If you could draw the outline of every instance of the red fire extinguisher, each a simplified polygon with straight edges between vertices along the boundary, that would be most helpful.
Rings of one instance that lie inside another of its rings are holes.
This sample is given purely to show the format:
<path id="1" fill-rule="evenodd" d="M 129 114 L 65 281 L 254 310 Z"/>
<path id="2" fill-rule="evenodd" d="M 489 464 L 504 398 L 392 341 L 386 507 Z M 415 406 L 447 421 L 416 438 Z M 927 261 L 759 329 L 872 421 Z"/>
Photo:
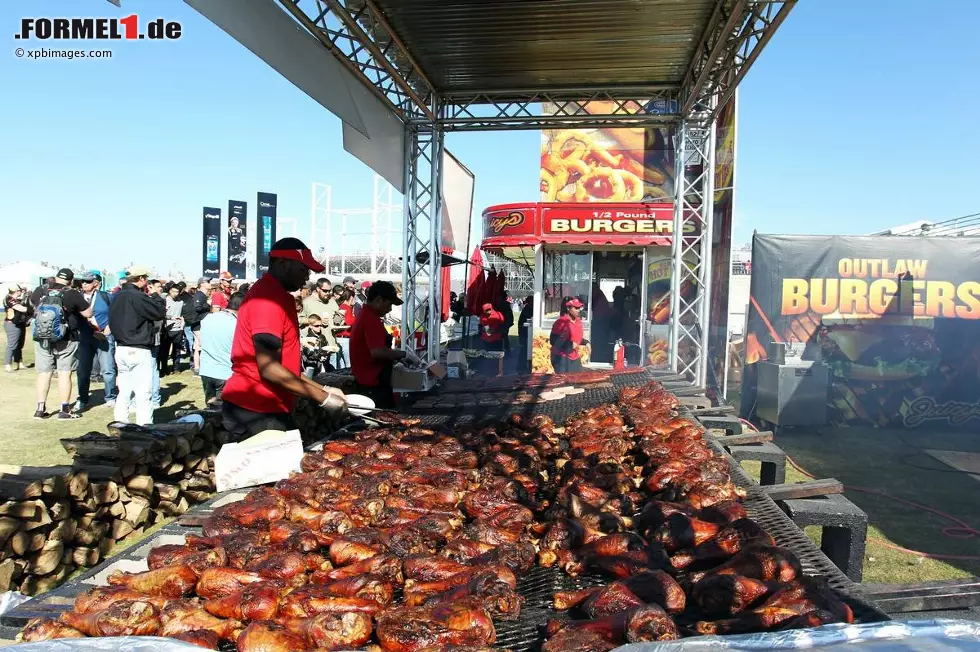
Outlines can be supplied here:
<path id="1" fill-rule="evenodd" d="M 614 370 L 622 370 L 626 368 L 625 355 L 625 347 L 622 340 L 618 339 L 615 344 L 614 349 Z"/>

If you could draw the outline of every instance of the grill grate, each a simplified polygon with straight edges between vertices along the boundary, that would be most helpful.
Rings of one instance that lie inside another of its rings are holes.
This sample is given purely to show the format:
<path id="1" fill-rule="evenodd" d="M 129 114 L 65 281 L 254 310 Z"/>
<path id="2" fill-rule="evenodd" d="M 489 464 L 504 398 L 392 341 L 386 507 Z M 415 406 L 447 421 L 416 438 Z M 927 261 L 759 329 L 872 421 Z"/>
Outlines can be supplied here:
<path id="1" fill-rule="evenodd" d="M 716 441 L 708 440 L 714 450 L 728 459 L 733 482 L 747 489 L 746 508 L 750 516 L 775 538 L 778 544 L 791 550 L 798 556 L 806 574 L 824 578 L 853 609 L 856 622 L 876 622 L 888 620 L 888 616 L 860 593 L 860 588 L 854 584 L 820 551 L 776 504 L 754 484 L 738 463 L 731 458 Z M 583 575 L 572 579 L 556 568 L 536 567 L 519 578 L 517 590 L 526 600 L 518 621 L 495 623 L 497 639 L 496 647 L 517 652 L 536 652 L 544 641 L 540 628 L 550 619 L 562 618 L 563 614 L 551 608 L 554 592 L 575 590 L 608 583 L 610 579 L 593 575 Z M 508 405 L 491 408 L 463 408 L 439 413 L 409 409 L 401 412 L 420 418 L 423 425 L 433 427 L 450 427 L 454 424 L 466 424 L 488 419 L 505 419 L 515 412 L 528 416 L 545 413 L 559 423 L 585 409 L 616 400 L 620 388 L 644 384 L 665 374 L 648 371 L 641 373 L 611 376 L 611 385 L 587 388 L 585 393 L 567 397 L 563 400 L 532 405 L 526 404 Z M 34 615 L 56 616 L 56 612 L 67 607 L 75 595 L 89 587 L 77 581 L 99 572 L 102 564 L 79 578 L 0 617 L 0 624 L 20 628 Z M 221 494 L 192 510 L 194 514 L 208 514 L 213 508 L 213 503 L 225 495 Z M 158 534 L 196 532 L 196 528 L 168 525 Z M 121 558 L 129 557 L 139 547 L 146 545 L 145 541 L 123 552 Z M 680 414 L 690 417 L 689 409 L 681 408 Z M 236 649 L 230 645 L 220 648 L 228 652 Z"/>

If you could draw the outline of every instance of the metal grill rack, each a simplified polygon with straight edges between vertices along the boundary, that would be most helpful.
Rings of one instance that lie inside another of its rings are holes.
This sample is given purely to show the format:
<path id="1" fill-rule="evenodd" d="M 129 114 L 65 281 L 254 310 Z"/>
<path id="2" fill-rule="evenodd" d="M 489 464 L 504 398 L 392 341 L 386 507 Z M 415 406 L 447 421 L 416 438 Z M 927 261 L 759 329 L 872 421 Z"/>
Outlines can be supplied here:
<path id="1" fill-rule="evenodd" d="M 888 616 L 861 594 L 860 587 L 852 582 L 820 551 L 773 501 L 747 476 L 742 468 L 716 441 L 709 439 L 711 448 L 728 459 L 732 480 L 747 490 L 746 507 L 749 515 L 774 537 L 778 544 L 794 552 L 801 562 L 806 575 L 823 578 L 852 608 L 857 622 L 875 622 L 888 620 Z M 540 627 L 548 620 L 565 616 L 552 609 L 552 597 L 555 592 L 575 590 L 608 583 L 608 578 L 585 574 L 574 579 L 555 568 L 536 567 L 519 578 L 517 590 L 526 600 L 518 621 L 495 623 L 497 638 L 496 647 L 517 652 L 533 652 L 540 649 L 543 638 Z M 514 411 L 525 415 L 546 414 L 559 423 L 585 409 L 615 400 L 621 387 L 644 384 L 664 375 L 647 372 L 612 377 L 612 387 L 586 388 L 586 392 L 557 401 L 530 405 L 509 405 L 486 409 L 467 409 L 466 414 L 438 413 L 409 410 L 404 412 L 421 419 L 423 425 L 434 427 L 450 427 L 454 424 L 471 424 L 487 419 L 506 420 Z M 144 559 L 151 548 L 166 541 L 168 537 L 200 532 L 200 528 L 173 523 L 68 583 L 5 614 L 0 617 L 0 635 L 4 627 L 21 629 L 31 617 L 54 617 L 71 606 L 75 596 L 91 587 L 85 580 L 104 572 L 106 567 L 118 561 L 138 561 Z M 248 490 L 240 489 L 218 495 L 187 512 L 197 517 L 206 517 L 215 507 Z M 692 416 L 685 407 L 680 414 Z"/>

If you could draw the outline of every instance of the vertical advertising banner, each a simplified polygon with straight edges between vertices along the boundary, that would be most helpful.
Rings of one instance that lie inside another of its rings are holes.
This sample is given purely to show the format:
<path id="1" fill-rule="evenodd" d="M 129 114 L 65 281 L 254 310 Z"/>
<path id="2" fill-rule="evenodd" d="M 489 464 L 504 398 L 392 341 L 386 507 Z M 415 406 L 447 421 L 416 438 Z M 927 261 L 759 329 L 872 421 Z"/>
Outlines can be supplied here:
<path id="1" fill-rule="evenodd" d="M 221 254 L 220 250 L 221 228 L 221 208 L 203 207 L 203 251 L 202 276 L 211 277 L 217 277 L 220 272 L 220 266 Z"/>
<path id="2" fill-rule="evenodd" d="M 228 200 L 228 217 L 227 242 L 228 270 L 234 279 L 246 279 L 247 236 L 247 203 L 239 200 Z"/>
<path id="3" fill-rule="evenodd" d="M 542 131 L 540 186 L 541 202 L 578 203 L 605 202 L 672 202 L 674 195 L 674 155 L 671 129 L 635 127 L 610 129 L 551 129 Z M 618 108 L 614 102 L 595 101 L 584 104 L 585 112 L 598 115 L 610 114 Z M 545 113 L 557 113 L 556 106 L 545 104 Z M 641 105 L 634 103 L 632 111 L 639 111 Z"/>
<path id="4" fill-rule="evenodd" d="M 833 236 L 758 236 L 753 237 L 752 276 L 741 412 L 748 417 L 757 406 L 759 367 L 766 362 L 768 342 L 796 343 L 803 348 L 803 360 L 816 360 L 827 368 L 829 379 L 827 403 L 829 421 L 834 424 L 896 428 L 964 429 L 976 432 L 980 422 L 980 283 L 976 279 L 976 261 L 980 260 L 980 238 L 960 237 Z"/>
<path id="5" fill-rule="evenodd" d="M 258 192 L 257 197 L 257 204 L 258 208 L 257 217 L 257 277 L 268 271 L 269 263 L 269 253 L 276 238 L 277 194 Z"/>
<path id="6" fill-rule="evenodd" d="M 709 370 L 707 379 L 708 387 L 723 388 L 726 372 L 726 353 L 729 339 L 728 302 L 731 271 L 731 258 L 735 176 L 737 119 L 737 92 L 723 108 L 717 117 L 715 127 L 716 132 L 713 219 L 711 244 L 712 254 L 712 275 L 708 337 Z"/>

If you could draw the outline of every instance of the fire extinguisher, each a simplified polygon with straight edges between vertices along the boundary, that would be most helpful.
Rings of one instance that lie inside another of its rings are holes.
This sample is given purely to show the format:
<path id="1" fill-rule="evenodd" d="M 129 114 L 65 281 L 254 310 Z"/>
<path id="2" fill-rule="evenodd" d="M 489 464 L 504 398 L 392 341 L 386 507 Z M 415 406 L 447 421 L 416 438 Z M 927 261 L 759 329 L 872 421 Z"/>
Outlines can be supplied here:
<path id="1" fill-rule="evenodd" d="M 626 368 L 625 353 L 625 348 L 622 339 L 617 339 L 614 348 L 614 370 L 622 370 Z"/>

